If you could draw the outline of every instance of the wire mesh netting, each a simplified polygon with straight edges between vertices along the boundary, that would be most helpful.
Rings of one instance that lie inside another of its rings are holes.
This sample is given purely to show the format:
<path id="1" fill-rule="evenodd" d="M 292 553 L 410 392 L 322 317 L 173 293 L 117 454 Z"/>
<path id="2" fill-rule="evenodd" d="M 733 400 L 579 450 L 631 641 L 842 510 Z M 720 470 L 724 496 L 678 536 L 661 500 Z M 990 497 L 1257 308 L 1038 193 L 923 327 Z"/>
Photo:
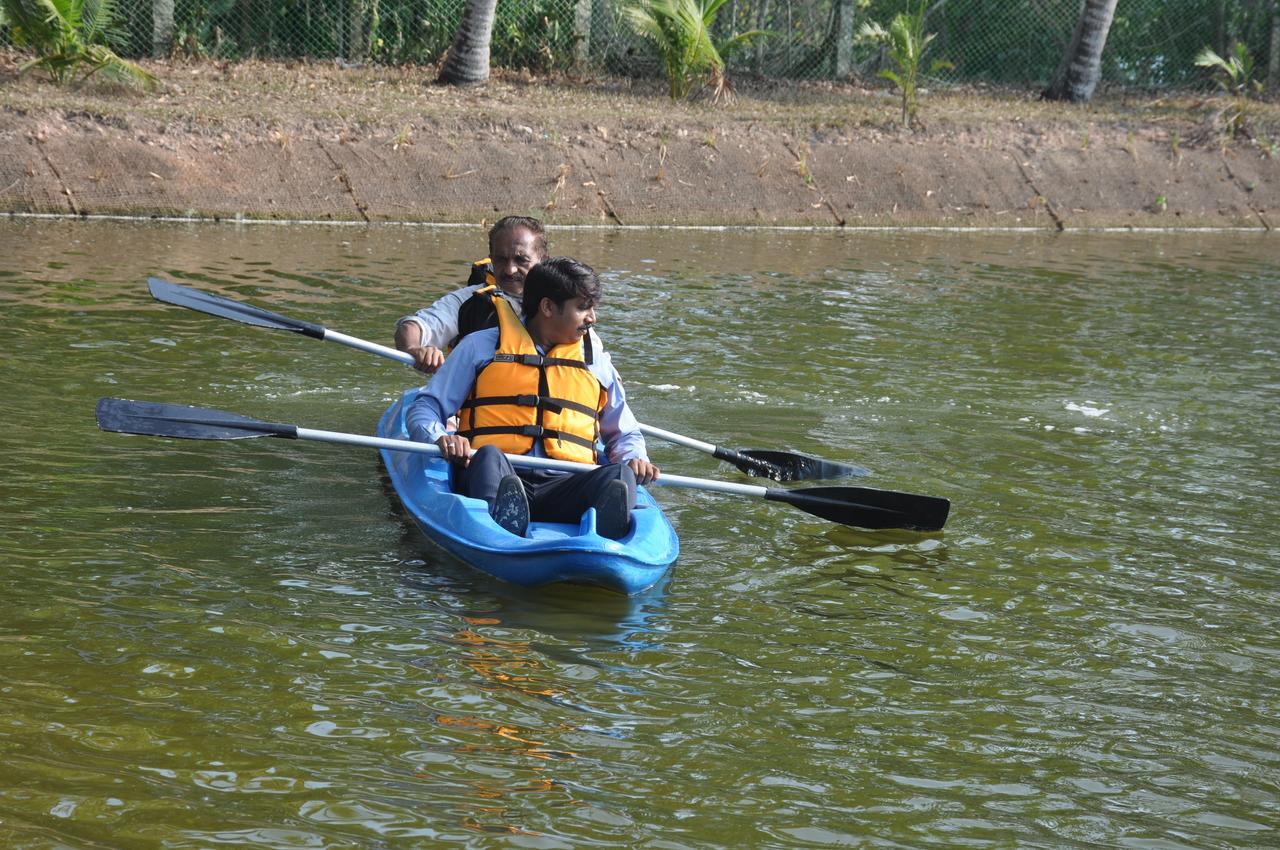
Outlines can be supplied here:
<path id="1" fill-rule="evenodd" d="M 465 0 L 113 0 L 113 46 L 126 57 L 173 54 L 220 59 L 313 58 L 378 64 L 435 63 L 445 54 L 460 19 Z M 1192 84 L 1205 78 L 1193 59 L 1206 46 L 1224 54 L 1237 41 L 1245 43 L 1263 78 L 1275 79 L 1280 42 L 1280 0 L 1120 0 L 1104 53 L 1102 81 L 1115 85 L 1162 87 Z M 875 74 L 885 61 L 879 46 L 857 37 L 864 23 L 887 25 L 894 15 L 919 6 L 919 0 L 727 0 L 713 23 L 712 34 L 721 42 L 752 29 L 767 33 L 727 58 L 731 74 L 787 79 L 834 79 Z M 1073 33 L 1084 0 L 933 0 L 927 3 L 926 31 L 936 34 L 926 58 L 946 60 L 951 66 L 937 72 L 939 80 L 1037 86 L 1050 80 Z M 629 0 L 499 0 L 491 43 L 494 66 L 542 72 L 573 69 L 642 76 L 660 73 L 650 46 L 634 32 L 622 12 Z M 0 20 L 0 46 L 15 42 L 13 27 Z M 3 0 L 4 4 L 37 3 L 43 0 Z M 92 9 L 105 0 L 86 0 Z"/>

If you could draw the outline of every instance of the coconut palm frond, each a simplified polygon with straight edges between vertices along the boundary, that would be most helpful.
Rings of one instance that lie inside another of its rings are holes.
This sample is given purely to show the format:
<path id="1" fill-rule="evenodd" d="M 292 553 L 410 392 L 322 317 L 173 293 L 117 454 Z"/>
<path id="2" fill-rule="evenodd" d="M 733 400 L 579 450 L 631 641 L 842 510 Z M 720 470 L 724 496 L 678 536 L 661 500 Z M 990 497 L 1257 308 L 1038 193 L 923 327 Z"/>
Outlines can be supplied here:
<path id="1" fill-rule="evenodd" d="M 696 0 L 641 0 L 623 8 L 626 18 L 636 33 L 652 43 L 662 63 L 669 82 L 671 99 L 686 97 L 695 78 L 707 70 L 722 63 L 711 39 L 705 16 L 705 8 Z M 721 2 L 711 1 L 717 9 Z"/>
<path id="2" fill-rule="evenodd" d="M 732 37 L 717 45 L 717 50 L 721 57 L 726 59 L 740 49 L 749 46 L 755 39 L 773 37 L 775 33 L 764 30 L 751 30 Z"/>
<path id="3" fill-rule="evenodd" d="M 1264 89 L 1260 81 L 1253 80 L 1254 64 L 1253 58 L 1246 45 L 1241 42 L 1236 42 L 1226 57 L 1221 56 L 1209 47 L 1205 47 L 1193 60 L 1195 65 L 1215 71 L 1216 82 L 1225 92 L 1248 96 L 1250 89 L 1260 92 Z"/>
<path id="4" fill-rule="evenodd" d="M 636 0 L 623 8 L 625 17 L 636 34 L 652 43 L 668 79 L 671 99 L 678 100 L 687 96 L 697 81 L 706 78 L 713 91 L 713 99 L 718 100 L 732 91 L 725 75 L 724 56 L 758 38 L 770 35 L 762 31 L 753 31 L 735 36 L 719 44 L 714 41 L 711 30 L 716 15 L 727 0 Z"/>
<path id="5" fill-rule="evenodd" d="M 120 57 L 109 48 L 102 45 L 92 45 L 87 52 L 91 69 L 80 79 L 85 80 L 94 75 L 119 83 L 148 90 L 154 89 L 159 83 L 158 79 L 144 68 Z"/>
<path id="6" fill-rule="evenodd" d="M 82 36 L 88 43 L 105 43 L 110 40 L 108 34 L 112 27 L 114 16 L 114 5 L 112 0 L 75 0 L 81 3 L 82 8 L 81 15 L 82 20 L 81 31 Z"/>
<path id="7" fill-rule="evenodd" d="M 883 42 L 887 40 L 888 34 L 880 24 L 874 21 L 866 21 L 860 28 L 857 34 L 856 39 L 863 42 Z"/>
<path id="8" fill-rule="evenodd" d="M 1210 47 L 1205 47 L 1198 53 L 1193 61 L 1196 66 L 1200 67 L 1219 68 L 1223 70 L 1227 70 L 1229 66 L 1225 60 Z"/>
<path id="9" fill-rule="evenodd" d="M 71 83 L 78 75 L 82 81 L 96 75 L 131 85 L 150 88 L 156 84 L 156 78 L 144 69 L 119 57 L 108 45 L 119 41 L 120 33 L 115 24 L 115 0 L 0 0 L 11 24 L 15 43 L 33 48 L 37 56 L 18 67 L 20 73 L 35 69 L 44 70 L 57 84 Z"/>
<path id="10" fill-rule="evenodd" d="M 55 25 L 62 19 L 50 0 L 3 0 L 3 8 L 11 29 L 15 43 L 22 46 L 50 43 L 57 40 L 62 31 Z"/>
<path id="11" fill-rule="evenodd" d="M 902 121 L 904 126 L 913 127 L 918 123 L 916 116 L 918 109 L 918 88 L 923 58 L 937 34 L 925 33 L 926 8 L 923 2 L 918 7 L 896 14 L 887 29 L 874 22 L 865 23 L 860 29 L 857 38 L 860 41 L 881 43 L 896 70 L 886 69 L 880 71 L 879 76 L 892 82 L 900 90 L 902 101 Z M 930 66 L 931 73 L 954 65 L 943 59 L 937 59 Z"/>

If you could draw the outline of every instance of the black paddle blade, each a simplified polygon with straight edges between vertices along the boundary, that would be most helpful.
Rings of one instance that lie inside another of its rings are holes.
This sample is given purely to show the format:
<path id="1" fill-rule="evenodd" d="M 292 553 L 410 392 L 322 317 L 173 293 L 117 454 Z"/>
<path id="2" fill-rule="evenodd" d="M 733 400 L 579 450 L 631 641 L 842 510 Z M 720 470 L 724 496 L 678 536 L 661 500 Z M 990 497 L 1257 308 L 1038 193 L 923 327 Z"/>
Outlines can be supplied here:
<path id="1" fill-rule="evenodd" d="M 857 487 L 820 487 L 795 490 L 773 489 L 766 491 L 764 498 L 788 503 L 818 517 L 842 524 L 869 529 L 906 529 L 926 531 L 942 530 L 949 513 L 950 503 L 946 499 L 900 492 Z"/>
<path id="2" fill-rule="evenodd" d="M 216 440 L 232 440 L 269 436 L 297 438 L 296 426 L 263 422 L 223 411 L 162 403 L 144 402 L 105 397 L 98 401 L 96 409 L 97 425 L 104 431 L 185 439 Z"/>
<path id="3" fill-rule="evenodd" d="M 737 454 L 767 464 L 778 471 L 776 476 L 771 473 L 766 476 L 781 481 L 818 480 L 865 476 L 870 474 L 870 470 L 856 465 L 832 461 L 803 453 L 777 450 L 742 450 Z M 738 467 L 749 474 L 759 474 L 743 466 Z"/>
<path id="4" fill-rule="evenodd" d="M 148 287 L 153 297 L 160 301 L 255 326 L 291 331 L 319 339 L 324 339 L 325 329 L 321 326 L 291 318 L 227 298 L 171 283 L 160 278 L 152 277 L 148 279 Z"/>

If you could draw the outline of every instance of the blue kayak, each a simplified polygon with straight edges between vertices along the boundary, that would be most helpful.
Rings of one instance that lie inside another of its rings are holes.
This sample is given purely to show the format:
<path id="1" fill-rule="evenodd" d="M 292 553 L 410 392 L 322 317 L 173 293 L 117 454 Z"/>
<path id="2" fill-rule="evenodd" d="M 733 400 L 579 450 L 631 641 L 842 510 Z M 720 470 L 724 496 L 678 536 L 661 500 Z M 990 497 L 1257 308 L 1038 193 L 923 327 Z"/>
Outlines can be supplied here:
<path id="1" fill-rule="evenodd" d="M 530 587 L 559 582 L 598 585 L 630 595 L 643 591 L 658 582 L 678 556 L 680 541 L 661 508 L 644 487 L 639 487 L 630 532 L 619 541 L 596 534 L 594 509 L 588 509 L 579 525 L 531 521 L 526 538 L 518 537 L 499 527 L 490 516 L 485 501 L 456 494 L 451 490 L 449 464 L 437 456 L 382 449 L 381 454 L 397 496 L 427 536 L 434 542 L 472 567 L 514 584 Z M 378 425 L 378 437 L 408 439 L 404 414 L 420 390 L 412 388 L 388 408 Z"/>

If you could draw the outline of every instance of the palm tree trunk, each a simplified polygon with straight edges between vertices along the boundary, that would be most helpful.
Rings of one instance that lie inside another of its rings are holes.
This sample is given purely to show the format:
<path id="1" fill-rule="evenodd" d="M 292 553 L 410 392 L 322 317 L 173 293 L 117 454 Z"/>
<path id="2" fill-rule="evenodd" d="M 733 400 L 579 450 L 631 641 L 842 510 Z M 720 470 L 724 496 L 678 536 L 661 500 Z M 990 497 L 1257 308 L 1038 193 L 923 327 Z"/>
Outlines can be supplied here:
<path id="1" fill-rule="evenodd" d="M 1046 99 L 1082 103 L 1090 100 L 1101 75 L 1101 60 L 1108 33 L 1114 18 L 1117 0 L 1084 0 L 1082 10 L 1072 40 L 1050 85 L 1041 95 Z"/>
<path id="2" fill-rule="evenodd" d="M 489 79 L 490 45 L 496 10 L 497 0 L 466 0 L 460 23 L 437 81 L 444 84 L 457 85 L 483 84 Z"/>

